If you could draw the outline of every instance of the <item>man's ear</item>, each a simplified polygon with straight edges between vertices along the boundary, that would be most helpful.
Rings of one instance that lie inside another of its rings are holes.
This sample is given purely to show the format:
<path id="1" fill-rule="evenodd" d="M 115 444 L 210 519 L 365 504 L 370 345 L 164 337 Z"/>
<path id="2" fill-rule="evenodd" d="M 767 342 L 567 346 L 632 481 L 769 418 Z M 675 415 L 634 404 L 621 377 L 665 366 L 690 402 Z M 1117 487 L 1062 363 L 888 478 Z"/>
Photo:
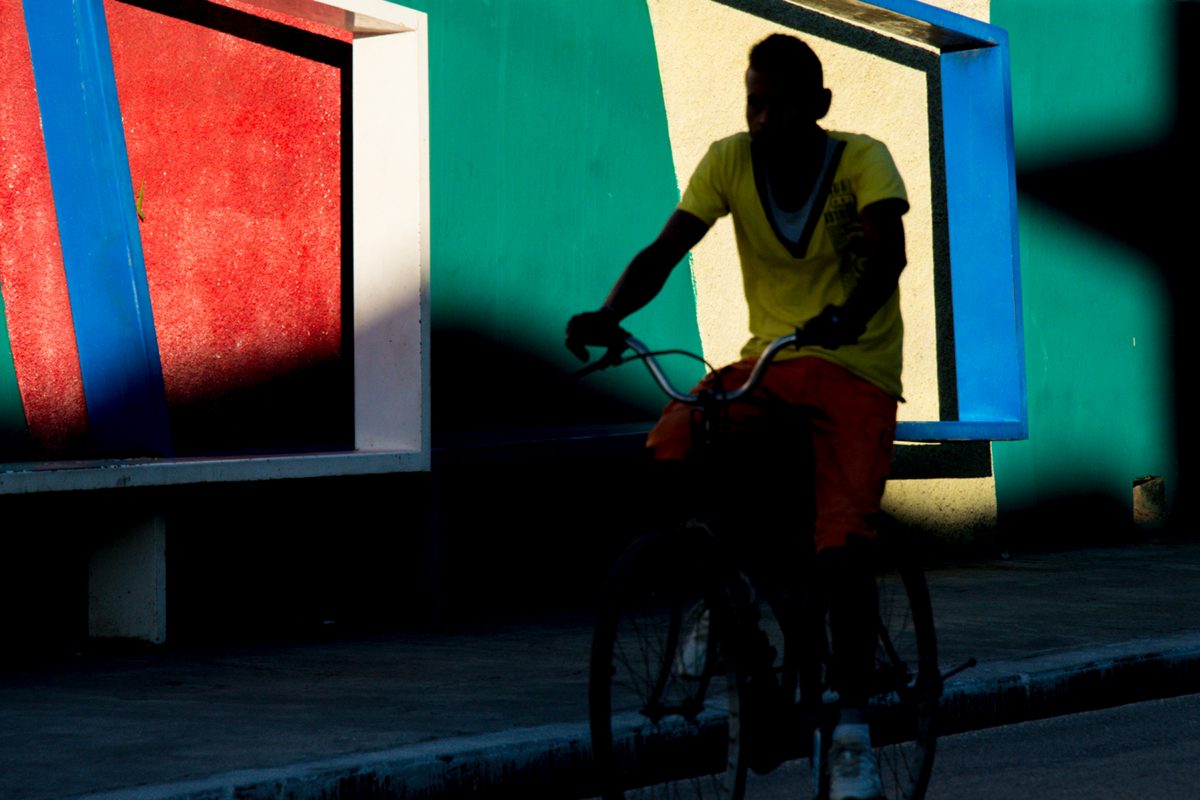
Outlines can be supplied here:
<path id="1" fill-rule="evenodd" d="M 818 120 L 824 118 L 827 114 L 831 106 L 832 94 L 831 90 L 827 88 L 823 88 L 817 97 L 816 106 L 814 110 L 816 115 L 814 119 Z"/>

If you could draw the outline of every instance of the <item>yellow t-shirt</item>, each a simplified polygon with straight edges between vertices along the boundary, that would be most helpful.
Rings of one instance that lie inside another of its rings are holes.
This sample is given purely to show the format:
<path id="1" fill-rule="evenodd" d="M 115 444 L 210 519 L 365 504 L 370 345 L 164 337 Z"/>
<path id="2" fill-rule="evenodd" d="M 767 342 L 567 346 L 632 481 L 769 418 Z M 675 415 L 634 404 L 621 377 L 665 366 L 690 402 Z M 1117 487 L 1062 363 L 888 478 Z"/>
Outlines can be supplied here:
<path id="1" fill-rule="evenodd" d="M 830 304 L 843 305 L 858 280 L 862 234 L 858 212 L 868 204 L 887 199 L 907 200 L 904 184 L 884 144 L 865 135 L 828 131 L 829 138 L 842 150 L 831 177 L 826 175 L 827 194 L 816 196 L 814 224 L 790 250 L 776 233 L 757 187 L 749 133 L 740 133 L 713 143 L 697 168 L 678 206 L 710 225 L 723 215 L 732 213 L 749 313 L 751 338 L 741 351 L 744 358 L 757 357 L 771 340 L 792 332 Z M 816 347 L 780 353 L 779 358 L 813 355 L 838 363 L 899 399 L 902 393 L 901 376 L 903 325 L 899 308 L 898 292 L 894 292 L 869 322 L 859 342 L 832 350 Z"/>

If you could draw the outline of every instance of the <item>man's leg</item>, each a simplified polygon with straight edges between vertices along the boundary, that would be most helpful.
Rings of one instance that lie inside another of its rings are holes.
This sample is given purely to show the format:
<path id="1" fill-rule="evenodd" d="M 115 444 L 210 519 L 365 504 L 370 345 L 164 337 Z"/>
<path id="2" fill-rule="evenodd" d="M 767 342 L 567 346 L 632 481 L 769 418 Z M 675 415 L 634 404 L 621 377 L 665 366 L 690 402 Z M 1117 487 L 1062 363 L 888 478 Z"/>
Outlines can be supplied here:
<path id="1" fill-rule="evenodd" d="M 878 609 L 874 570 L 875 524 L 891 459 L 897 402 L 881 390 L 837 366 L 812 357 L 791 370 L 794 374 L 778 392 L 791 401 L 811 407 L 816 515 L 814 542 L 817 551 L 816 570 L 823 595 L 828 602 L 833 654 L 833 683 L 841 698 L 842 713 L 830 747 L 831 798 L 873 798 L 879 791 L 878 772 L 872 756 L 866 708 L 874 672 Z"/>
<path id="2" fill-rule="evenodd" d="M 829 599 L 835 663 L 835 685 L 846 706 L 864 706 L 873 672 L 878 603 L 874 579 L 876 521 L 891 460 L 895 427 L 895 401 L 881 390 L 833 364 L 818 366 L 811 381 L 815 396 L 812 423 L 817 518 L 815 532 L 817 567 Z"/>
<path id="3" fill-rule="evenodd" d="M 825 549 L 818 556 L 818 568 L 829 606 L 834 685 L 844 709 L 865 711 L 874 673 L 878 612 L 878 597 L 873 568 L 875 541 L 864 540 L 852 542 L 849 546 Z"/>
<path id="4" fill-rule="evenodd" d="M 677 401 L 668 402 L 647 440 L 647 447 L 655 462 L 656 483 L 663 489 L 664 500 L 671 509 L 691 515 L 701 511 L 720 514 L 725 510 L 715 507 L 715 501 L 725 499 L 742 503 L 751 484 L 747 479 L 750 474 L 761 475 L 763 465 L 740 463 L 739 459 L 748 454 L 748 450 L 730 447 L 731 443 L 747 441 L 764 423 L 768 415 L 768 407 L 762 400 L 750 398 L 733 403 L 722 409 L 719 430 L 715 431 L 720 449 L 704 449 L 701 413 L 697 408 Z M 730 389 L 740 386 L 750 374 L 754 362 L 737 362 L 708 375 L 692 389 L 693 393 L 710 389 L 718 383 Z"/>

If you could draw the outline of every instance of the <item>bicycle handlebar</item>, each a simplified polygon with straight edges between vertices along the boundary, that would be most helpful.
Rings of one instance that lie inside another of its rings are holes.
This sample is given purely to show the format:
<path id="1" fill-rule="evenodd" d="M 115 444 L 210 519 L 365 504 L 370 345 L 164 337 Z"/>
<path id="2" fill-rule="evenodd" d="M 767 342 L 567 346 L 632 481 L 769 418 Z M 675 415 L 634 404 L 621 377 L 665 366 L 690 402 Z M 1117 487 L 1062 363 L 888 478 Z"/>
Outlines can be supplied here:
<path id="1" fill-rule="evenodd" d="M 635 337 L 622 330 L 623 340 L 609 348 L 601 358 L 576 373 L 579 376 L 633 360 L 622 355 L 626 349 L 633 350 L 636 354 L 635 358 L 642 360 L 658 385 L 670 398 L 686 404 L 697 405 L 711 398 L 719 402 L 728 402 L 736 400 L 757 388 L 767 368 L 779 352 L 788 347 L 798 348 L 809 343 L 799 327 L 794 333 L 785 335 L 774 340 L 765 348 L 743 385 L 729 392 L 712 391 L 695 394 L 679 390 L 670 380 L 658 362 L 656 353 Z"/>

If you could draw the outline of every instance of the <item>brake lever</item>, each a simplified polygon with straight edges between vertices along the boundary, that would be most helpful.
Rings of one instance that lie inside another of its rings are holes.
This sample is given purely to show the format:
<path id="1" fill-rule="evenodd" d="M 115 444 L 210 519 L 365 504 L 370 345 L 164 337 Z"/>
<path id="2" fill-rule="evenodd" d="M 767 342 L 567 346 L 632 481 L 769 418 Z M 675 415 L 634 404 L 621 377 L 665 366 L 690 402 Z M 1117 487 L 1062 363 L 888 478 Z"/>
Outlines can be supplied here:
<path id="1" fill-rule="evenodd" d="M 571 374 L 572 380 L 578 380 L 594 372 L 625 363 L 628 359 L 624 358 L 623 353 L 628 347 L 625 341 L 629 335 L 621 330 L 622 337 L 619 343 L 611 345 L 600 358 L 575 371 Z"/>

